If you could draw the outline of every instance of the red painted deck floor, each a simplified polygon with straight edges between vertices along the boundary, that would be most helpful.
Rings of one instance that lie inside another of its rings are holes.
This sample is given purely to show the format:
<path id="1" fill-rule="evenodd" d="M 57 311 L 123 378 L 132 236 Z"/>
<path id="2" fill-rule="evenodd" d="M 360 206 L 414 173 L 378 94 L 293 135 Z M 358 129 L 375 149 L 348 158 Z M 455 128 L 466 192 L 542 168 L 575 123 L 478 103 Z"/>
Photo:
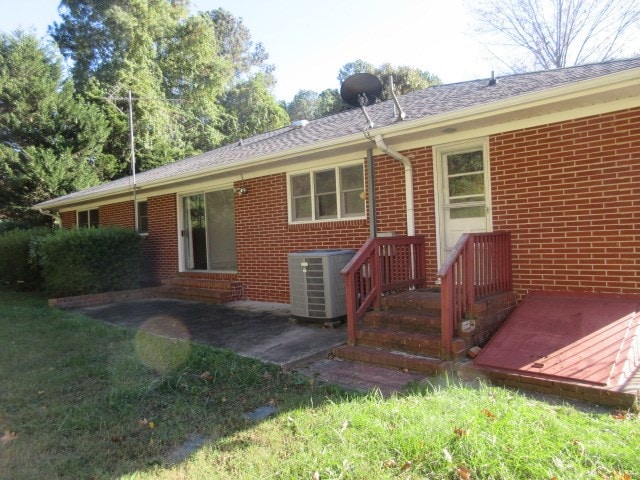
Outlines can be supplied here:
<path id="1" fill-rule="evenodd" d="M 573 294 L 550 294 L 541 292 L 529 294 L 473 362 L 475 366 L 520 374 L 524 376 L 557 381 L 569 381 L 614 391 L 628 391 L 627 386 L 635 385 L 640 374 L 640 296 Z"/>

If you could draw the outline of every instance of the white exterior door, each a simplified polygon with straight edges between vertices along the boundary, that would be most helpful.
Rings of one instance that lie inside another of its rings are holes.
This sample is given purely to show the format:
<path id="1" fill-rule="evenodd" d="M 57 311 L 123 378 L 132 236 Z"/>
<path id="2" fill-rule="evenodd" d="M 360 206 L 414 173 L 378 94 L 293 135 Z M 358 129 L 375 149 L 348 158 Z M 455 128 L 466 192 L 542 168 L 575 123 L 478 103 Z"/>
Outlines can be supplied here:
<path id="1" fill-rule="evenodd" d="M 464 233 L 486 232 L 491 230 L 489 180 L 489 172 L 485 143 L 481 142 L 456 148 L 438 148 L 435 155 L 437 182 L 438 188 L 436 193 L 438 209 L 439 227 L 439 265 L 445 262 L 459 238 Z"/>

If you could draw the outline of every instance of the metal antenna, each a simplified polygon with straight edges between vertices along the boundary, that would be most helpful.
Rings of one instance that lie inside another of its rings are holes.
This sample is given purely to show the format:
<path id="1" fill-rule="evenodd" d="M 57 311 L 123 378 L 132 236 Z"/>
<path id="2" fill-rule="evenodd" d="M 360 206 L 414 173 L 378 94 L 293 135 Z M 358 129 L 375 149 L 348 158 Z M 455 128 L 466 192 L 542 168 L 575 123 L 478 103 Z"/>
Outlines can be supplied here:
<path id="1" fill-rule="evenodd" d="M 398 121 L 403 120 L 407 117 L 399 102 L 395 92 L 394 84 L 393 79 L 393 75 L 390 75 L 389 79 L 390 85 L 390 89 L 395 108 L 397 109 L 396 120 Z"/>
<path id="2" fill-rule="evenodd" d="M 130 136 L 131 164 L 132 168 L 132 174 L 134 189 L 136 185 L 136 167 L 135 154 L 134 131 L 133 118 L 132 97 L 132 93 L 129 89 L 128 96 L 128 108 L 129 114 Z"/>
<path id="3" fill-rule="evenodd" d="M 104 98 L 118 108 L 115 101 L 126 101 L 128 104 L 128 115 L 130 134 L 130 145 L 131 155 L 132 177 L 134 189 L 136 185 L 136 170 L 135 147 L 133 116 L 133 101 L 145 100 L 146 101 L 153 101 L 172 102 L 181 103 L 187 101 L 183 99 L 171 98 L 168 99 L 164 98 L 136 97 L 132 97 L 132 93 L 129 89 L 127 97 L 117 97 L 110 95 Z"/>
<path id="4" fill-rule="evenodd" d="M 375 125 L 369 115 L 365 107 L 367 105 L 368 101 L 366 95 L 362 93 L 358 95 L 358 103 L 368 122 L 368 128 L 373 128 Z"/>

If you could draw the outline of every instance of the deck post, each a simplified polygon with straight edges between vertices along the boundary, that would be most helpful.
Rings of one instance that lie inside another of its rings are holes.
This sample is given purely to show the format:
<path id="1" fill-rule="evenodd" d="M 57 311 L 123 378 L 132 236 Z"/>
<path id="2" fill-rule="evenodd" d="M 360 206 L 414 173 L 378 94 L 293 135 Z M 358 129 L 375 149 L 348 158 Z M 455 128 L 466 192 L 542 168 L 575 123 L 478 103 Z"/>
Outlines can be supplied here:
<path id="1" fill-rule="evenodd" d="M 441 292 L 441 342 L 443 350 L 443 355 L 444 359 L 448 359 L 451 357 L 453 336 L 453 320 L 454 316 L 453 309 L 453 275 L 447 275 L 442 279 Z"/>
<path id="2" fill-rule="evenodd" d="M 346 297 L 347 329 L 348 345 L 355 346 L 357 342 L 356 333 L 356 314 L 357 306 L 355 288 L 354 282 L 348 282 L 345 283 Z"/>
<path id="3" fill-rule="evenodd" d="M 475 275 L 475 270 L 474 266 L 475 264 L 474 257 L 475 243 L 472 236 L 471 241 L 466 241 L 463 255 L 464 269 L 463 279 L 461 279 L 463 283 L 462 288 L 464 289 L 466 308 L 467 309 L 473 308 L 475 301 L 475 283 L 474 279 Z"/>

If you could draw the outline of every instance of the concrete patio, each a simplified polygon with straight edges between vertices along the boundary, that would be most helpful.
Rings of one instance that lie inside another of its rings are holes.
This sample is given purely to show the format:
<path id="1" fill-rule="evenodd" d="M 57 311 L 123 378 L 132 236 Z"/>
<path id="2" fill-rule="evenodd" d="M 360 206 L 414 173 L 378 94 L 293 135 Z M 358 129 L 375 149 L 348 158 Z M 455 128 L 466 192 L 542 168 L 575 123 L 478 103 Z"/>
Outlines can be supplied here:
<path id="1" fill-rule="evenodd" d="M 73 311 L 118 326 L 144 330 L 148 332 L 173 338 L 183 339 L 231 350 L 241 355 L 277 365 L 288 370 L 296 370 L 313 379 L 340 385 L 348 389 L 362 392 L 378 390 L 385 396 L 401 390 L 410 383 L 426 380 L 426 375 L 329 358 L 332 349 L 347 342 L 346 326 L 342 324 L 334 328 L 325 328 L 323 323 L 301 322 L 291 321 L 290 305 L 247 301 L 230 302 L 223 305 L 194 301 L 158 298 L 150 298 L 101 305 L 69 308 Z"/>

